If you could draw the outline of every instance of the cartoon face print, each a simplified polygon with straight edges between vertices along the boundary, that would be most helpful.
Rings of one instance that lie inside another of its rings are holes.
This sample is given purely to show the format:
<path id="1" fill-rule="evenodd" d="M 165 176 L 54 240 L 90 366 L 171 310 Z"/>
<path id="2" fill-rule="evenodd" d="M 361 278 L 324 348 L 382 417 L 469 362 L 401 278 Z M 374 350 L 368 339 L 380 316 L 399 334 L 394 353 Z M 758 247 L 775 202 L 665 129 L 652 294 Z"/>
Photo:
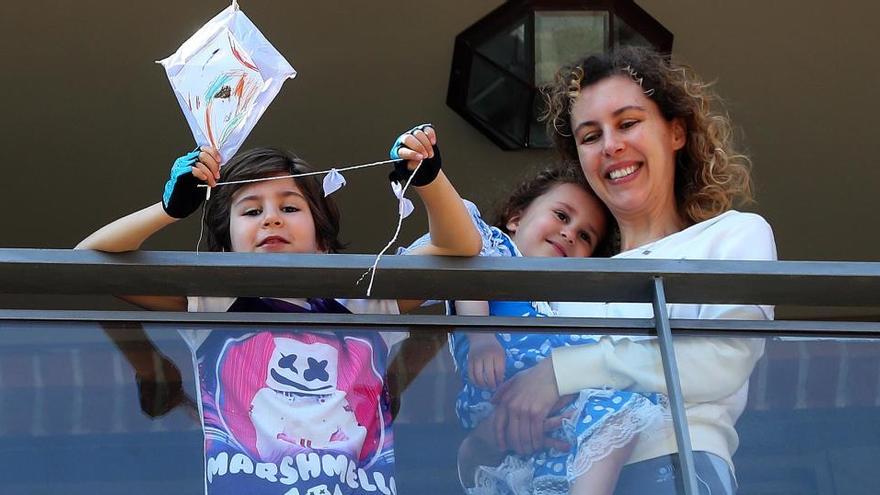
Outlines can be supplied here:
<path id="1" fill-rule="evenodd" d="M 267 387 L 280 392 L 290 392 L 302 395 L 325 395 L 334 393 L 337 388 L 338 351 L 332 346 L 321 343 L 306 344 L 290 338 L 274 338 L 275 349 L 268 365 L 266 383 Z"/>

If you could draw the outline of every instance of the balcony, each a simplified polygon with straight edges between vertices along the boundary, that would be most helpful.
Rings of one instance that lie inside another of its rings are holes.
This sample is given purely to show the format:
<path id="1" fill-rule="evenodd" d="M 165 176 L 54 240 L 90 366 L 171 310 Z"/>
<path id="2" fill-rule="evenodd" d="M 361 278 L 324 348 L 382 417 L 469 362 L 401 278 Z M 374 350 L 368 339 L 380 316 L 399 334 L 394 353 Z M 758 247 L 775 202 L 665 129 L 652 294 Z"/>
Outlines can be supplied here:
<path id="1" fill-rule="evenodd" d="M 203 493 L 203 437 L 198 418 L 193 361 L 177 330 L 208 329 L 247 333 L 257 328 L 276 331 L 365 330 L 408 331 L 411 337 L 393 349 L 388 366 L 393 409 L 398 493 L 460 493 L 455 465 L 456 450 L 464 434 L 452 409 L 460 383 L 445 344 L 448 333 L 457 330 L 656 336 L 661 345 L 675 428 L 682 433 L 680 384 L 672 344 L 675 339 L 744 337 L 765 339 L 765 353 L 752 371 L 746 409 L 736 425 L 741 444 L 734 458 L 740 494 L 875 494 L 871 467 L 880 449 L 880 323 L 869 321 L 812 321 L 670 320 L 664 315 L 667 303 L 756 303 L 806 307 L 820 306 L 863 310 L 880 306 L 880 263 L 664 261 L 588 259 L 462 259 L 391 257 L 382 260 L 373 293 L 379 298 L 492 299 L 654 303 L 655 318 L 642 319 L 451 317 L 435 314 L 397 316 L 375 315 L 244 313 L 172 313 L 82 309 L 0 309 L 0 481 L 4 494 Z M 250 255 L 246 254 L 143 252 L 118 255 L 60 250 L 0 249 L 0 290 L 3 294 L 32 297 L 122 294 L 304 297 L 363 297 L 366 287 L 355 282 L 373 262 L 373 256 Z M 679 433 L 680 450 L 688 460 L 689 443 Z"/>

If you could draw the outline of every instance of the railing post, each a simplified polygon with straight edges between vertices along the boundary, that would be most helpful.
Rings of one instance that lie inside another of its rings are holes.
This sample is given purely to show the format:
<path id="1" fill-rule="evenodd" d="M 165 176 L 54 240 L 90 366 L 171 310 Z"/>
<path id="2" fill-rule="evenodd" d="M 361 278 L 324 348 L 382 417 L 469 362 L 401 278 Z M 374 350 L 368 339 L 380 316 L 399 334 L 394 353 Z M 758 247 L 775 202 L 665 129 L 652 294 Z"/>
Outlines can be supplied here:
<path id="1" fill-rule="evenodd" d="M 664 372 L 679 455 L 679 459 L 684 490 L 686 495 L 698 495 L 699 491 L 697 486 L 693 455 L 679 376 L 666 304 L 666 298 L 662 277 L 654 277 L 653 290 L 654 294 L 653 301 L 654 316 Z"/>

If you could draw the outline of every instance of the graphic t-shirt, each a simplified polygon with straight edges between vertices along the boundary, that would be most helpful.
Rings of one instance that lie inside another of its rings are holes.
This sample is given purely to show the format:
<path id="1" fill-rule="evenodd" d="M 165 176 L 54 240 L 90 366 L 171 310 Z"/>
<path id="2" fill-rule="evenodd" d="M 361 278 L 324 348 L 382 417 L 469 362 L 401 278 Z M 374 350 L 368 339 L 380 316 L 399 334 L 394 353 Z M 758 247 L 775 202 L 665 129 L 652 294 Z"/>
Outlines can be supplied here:
<path id="1" fill-rule="evenodd" d="M 201 411 L 205 438 L 205 483 L 208 494 L 259 494 L 326 495 L 371 493 L 395 495 L 393 436 L 387 391 L 384 381 L 389 346 L 406 335 L 374 332 L 348 332 L 254 331 L 251 324 L 247 330 L 184 330 L 180 332 L 193 350 L 198 373 Z M 288 300 L 259 298 L 190 298 L 190 311 L 358 313 L 397 313 L 395 301 L 338 300 L 330 299 Z"/>

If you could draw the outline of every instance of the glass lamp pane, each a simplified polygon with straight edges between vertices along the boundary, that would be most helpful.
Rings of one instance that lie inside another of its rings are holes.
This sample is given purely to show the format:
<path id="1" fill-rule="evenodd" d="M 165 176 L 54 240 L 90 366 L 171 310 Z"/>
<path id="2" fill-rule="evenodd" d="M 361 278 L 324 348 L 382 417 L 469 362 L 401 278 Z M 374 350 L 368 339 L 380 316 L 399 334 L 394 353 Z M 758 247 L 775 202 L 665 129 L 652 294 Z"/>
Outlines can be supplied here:
<path id="1" fill-rule="evenodd" d="M 641 34 L 635 30 L 619 17 L 615 16 L 614 40 L 616 46 L 639 46 L 651 48 L 652 44 Z"/>
<path id="2" fill-rule="evenodd" d="M 511 27 L 497 34 L 476 46 L 476 51 L 505 70 L 525 81 L 529 81 L 531 71 L 529 67 L 529 62 L 526 52 L 525 35 L 526 37 L 525 19 L 522 19 Z"/>
<path id="3" fill-rule="evenodd" d="M 609 15 L 606 11 L 597 12 L 579 11 L 575 12 L 555 11 L 537 11 L 535 15 L 535 82 L 538 86 L 551 82 L 555 73 L 562 65 L 569 63 L 586 54 L 605 51 L 607 46 Z"/>
<path id="4" fill-rule="evenodd" d="M 497 134 L 501 134 L 505 140 L 512 140 L 520 146 L 524 145 L 532 91 L 530 87 L 510 74 L 500 70 L 477 53 L 473 61 L 466 105 L 468 111 L 484 122 Z"/>
<path id="5" fill-rule="evenodd" d="M 546 112 L 546 104 L 541 94 L 536 94 L 533 103 L 532 116 L 530 120 L 529 135 L 527 148 L 552 148 L 553 142 L 546 132 L 546 122 L 538 119 Z"/>

